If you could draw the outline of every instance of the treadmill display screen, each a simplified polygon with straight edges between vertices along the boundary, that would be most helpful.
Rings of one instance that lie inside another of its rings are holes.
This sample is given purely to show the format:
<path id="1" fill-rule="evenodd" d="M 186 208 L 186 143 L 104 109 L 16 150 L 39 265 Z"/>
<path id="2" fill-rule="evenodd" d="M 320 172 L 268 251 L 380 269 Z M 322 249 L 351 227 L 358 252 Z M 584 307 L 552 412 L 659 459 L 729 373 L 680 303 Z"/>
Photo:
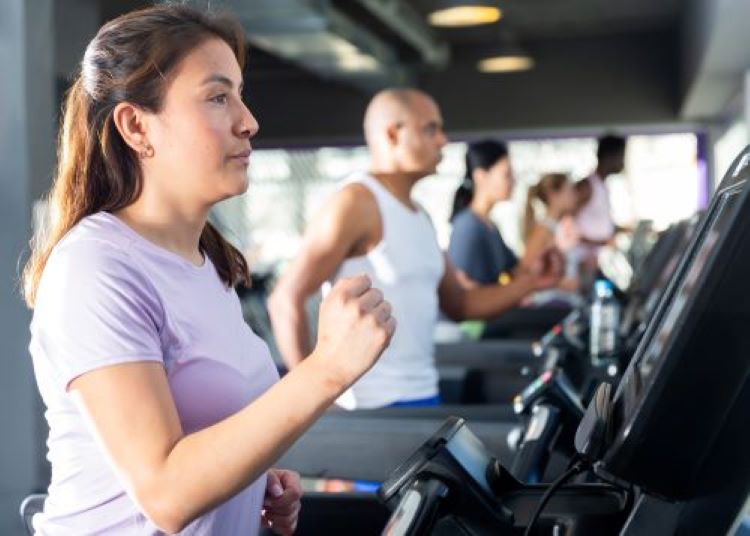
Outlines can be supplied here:
<path id="1" fill-rule="evenodd" d="M 492 460 L 492 458 L 485 448 L 481 441 L 464 425 L 456 433 L 446 444 L 446 448 L 458 462 L 473 478 L 480 487 L 489 494 L 492 494 L 491 488 L 487 479 L 487 470 Z"/>
<path id="2" fill-rule="evenodd" d="M 750 278 L 746 275 L 750 262 L 750 235 L 746 230 L 750 223 L 750 169 L 739 164 L 722 182 L 704 220 L 693 235 L 650 320 L 647 329 L 614 397 L 612 429 L 614 433 L 602 460 L 605 468 L 612 474 L 670 499 L 683 500 L 709 489 L 708 476 L 711 472 L 704 465 L 715 448 L 718 435 L 736 433 L 724 418 L 732 411 L 750 375 Z M 750 148 L 737 161 L 750 154 Z"/>
<path id="3" fill-rule="evenodd" d="M 673 294 L 668 309 L 662 312 L 662 319 L 648 345 L 637 362 L 637 369 L 640 375 L 641 385 L 645 385 L 658 365 L 659 359 L 664 353 L 665 346 L 671 337 L 679 320 L 682 316 L 689 297 L 694 293 L 696 286 L 707 260 L 711 257 L 720 236 L 725 228 L 735 202 L 739 197 L 740 190 L 736 189 L 723 194 L 713 215 L 713 221 L 709 221 L 701 242 L 694 254 L 692 261 L 679 276 L 681 280 Z"/>

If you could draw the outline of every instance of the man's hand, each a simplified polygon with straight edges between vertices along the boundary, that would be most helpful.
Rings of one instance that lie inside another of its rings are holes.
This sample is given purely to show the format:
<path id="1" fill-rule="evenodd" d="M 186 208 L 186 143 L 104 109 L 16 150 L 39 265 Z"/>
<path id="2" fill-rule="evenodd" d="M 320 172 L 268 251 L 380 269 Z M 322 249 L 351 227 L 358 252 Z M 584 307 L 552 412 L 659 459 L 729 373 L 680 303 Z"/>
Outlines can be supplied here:
<path id="1" fill-rule="evenodd" d="M 302 492 L 299 474 L 292 471 L 277 469 L 270 469 L 267 473 L 267 482 L 262 514 L 262 526 L 270 528 L 275 532 L 283 536 L 291 536 L 296 529 L 301 503 Z"/>

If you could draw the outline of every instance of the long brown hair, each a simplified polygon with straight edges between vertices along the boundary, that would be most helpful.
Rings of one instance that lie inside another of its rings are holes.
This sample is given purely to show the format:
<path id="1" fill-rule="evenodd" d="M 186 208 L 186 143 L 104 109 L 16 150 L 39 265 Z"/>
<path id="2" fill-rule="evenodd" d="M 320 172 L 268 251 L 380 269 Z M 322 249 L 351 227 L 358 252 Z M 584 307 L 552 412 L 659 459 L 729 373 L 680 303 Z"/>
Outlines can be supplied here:
<path id="1" fill-rule="evenodd" d="M 113 121 L 113 111 L 118 103 L 127 102 L 154 113 L 161 109 L 169 75 L 185 55 L 208 39 L 219 38 L 231 47 L 242 69 L 244 65 L 246 45 L 242 28 L 233 18 L 205 13 L 182 5 L 165 5 L 132 12 L 119 17 L 104 25 L 87 47 L 79 74 L 67 94 L 58 142 L 58 166 L 54 184 L 48 196 L 51 219 L 46 233 L 32 240 L 31 256 L 23 272 L 24 296 L 28 306 L 33 307 L 39 282 L 52 250 L 68 231 L 85 217 L 100 211 L 116 211 L 133 203 L 141 194 L 143 178 L 137 154 L 124 142 Z M 198 246 L 213 262 L 222 281 L 229 286 L 250 282 L 247 264 L 241 253 L 226 241 L 211 223 L 205 223 Z"/>
<path id="2" fill-rule="evenodd" d="M 547 206 L 550 193 L 558 192 L 569 181 L 569 177 L 563 173 L 550 173 L 542 176 L 536 185 L 531 186 L 528 190 L 524 215 L 523 230 L 524 241 L 528 240 L 536 222 L 536 217 L 533 204 L 535 199 L 539 199 Z"/>

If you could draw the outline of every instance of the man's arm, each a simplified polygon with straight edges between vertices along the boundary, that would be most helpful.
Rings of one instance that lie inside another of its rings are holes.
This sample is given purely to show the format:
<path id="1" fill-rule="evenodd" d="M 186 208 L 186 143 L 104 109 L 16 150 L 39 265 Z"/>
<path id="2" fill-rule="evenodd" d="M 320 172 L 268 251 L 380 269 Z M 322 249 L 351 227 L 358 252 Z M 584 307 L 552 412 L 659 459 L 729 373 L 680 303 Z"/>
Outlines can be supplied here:
<path id="1" fill-rule="evenodd" d="M 371 236 L 382 234 L 380 218 L 376 203 L 371 193 L 361 185 L 354 184 L 344 188 L 329 201 L 307 229 L 300 251 L 281 277 L 268 300 L 268 309 L 278 347 L 288 368 L 292 368 L 301 362 L 313 349 L 305 308 L 306 299 L 319 289 L 323 282 L 332 277 L 340 265 L 347 257 L 366 252 L 367 243 Z"/>
<path id="2" fill-rule="evenodd" d="M 532 291 L 553 287 L 558 283 L 562 273 L 563 263 L 557 250 L 548 250 L 538 261 L 536 265 L 527 271 L 522 271 L 506 285 L 488 285 L 471 288 L 462 285 L 454 267 L 449 259 L 445 258 L 445 271 L 438 290 L 440 307 L 447 316 L 455 321 L 471 319 L 486 319 L 494 317 L 516 306 Z"/>

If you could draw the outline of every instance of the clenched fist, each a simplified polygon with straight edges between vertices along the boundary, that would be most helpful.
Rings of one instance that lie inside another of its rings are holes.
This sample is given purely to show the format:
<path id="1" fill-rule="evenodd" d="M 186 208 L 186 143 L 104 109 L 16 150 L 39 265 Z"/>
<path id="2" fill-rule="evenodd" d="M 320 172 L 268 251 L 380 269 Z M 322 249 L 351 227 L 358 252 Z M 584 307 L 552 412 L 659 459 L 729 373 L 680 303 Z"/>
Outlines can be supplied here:
<path id="1" fill-rule="evenodd" d="M 391 305 L 385 300 L 381 291 L 372 288 L 370 278 L 364 275 L 341 279 L 322 302 L 320 309 L 318 332 L 318 341 L 312 357 L 323 362 L 328 370 L 338 381 L 342 390 L 348 387 L 373 366 L 383 351 L 387 347 L 396 328 L 396 321 L 391 315 Z"/>

